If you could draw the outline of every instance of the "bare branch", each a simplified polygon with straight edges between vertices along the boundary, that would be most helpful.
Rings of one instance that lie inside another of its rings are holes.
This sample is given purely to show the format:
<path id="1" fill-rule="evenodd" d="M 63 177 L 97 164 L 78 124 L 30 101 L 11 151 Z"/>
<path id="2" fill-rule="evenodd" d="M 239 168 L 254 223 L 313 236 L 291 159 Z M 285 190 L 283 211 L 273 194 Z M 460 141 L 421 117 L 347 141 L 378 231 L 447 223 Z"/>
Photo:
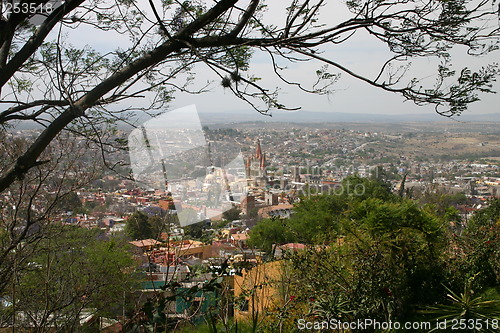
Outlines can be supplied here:
<path id="1" fill-rule="evenodd" d="M 233 37 L 237 36 L 246 26 L 251 17 L 253 16 L 260 2 L 259 0 L 251 0 L 251 1 L 248 7 L 244 12 L 240 20 L 233 29 L 228 35 L 228 36 Z"/>

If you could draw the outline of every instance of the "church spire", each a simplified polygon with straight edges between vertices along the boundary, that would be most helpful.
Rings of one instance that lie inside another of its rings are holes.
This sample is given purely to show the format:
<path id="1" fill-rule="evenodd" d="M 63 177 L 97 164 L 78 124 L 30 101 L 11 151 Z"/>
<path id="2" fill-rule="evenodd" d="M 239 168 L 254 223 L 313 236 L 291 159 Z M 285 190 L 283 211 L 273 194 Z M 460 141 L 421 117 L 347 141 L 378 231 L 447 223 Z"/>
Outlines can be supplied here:
<path id="1" fill-rule="evenodd" d="M 258 158 L 259 162 L 262 158 L 262 151 L 260 143 L 260 141 L 258 138 L 257 141 L 256 152 L 255 156 L 257 160 Z"/>

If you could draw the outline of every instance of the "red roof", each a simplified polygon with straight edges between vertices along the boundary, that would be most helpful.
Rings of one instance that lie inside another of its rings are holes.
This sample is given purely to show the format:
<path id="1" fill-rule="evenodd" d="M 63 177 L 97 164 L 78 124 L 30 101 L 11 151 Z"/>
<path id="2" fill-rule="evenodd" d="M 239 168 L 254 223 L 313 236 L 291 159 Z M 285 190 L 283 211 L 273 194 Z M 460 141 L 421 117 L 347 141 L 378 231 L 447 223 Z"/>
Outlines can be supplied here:
<path id="1" fill-rule="evenodd" d="M 280 248 L 285 249 L 301 249 L 301 250 L 306 248 L 307 246 L 305 244 L 297 243 L 286 243 L 288 244 L 281 245 Z"/>

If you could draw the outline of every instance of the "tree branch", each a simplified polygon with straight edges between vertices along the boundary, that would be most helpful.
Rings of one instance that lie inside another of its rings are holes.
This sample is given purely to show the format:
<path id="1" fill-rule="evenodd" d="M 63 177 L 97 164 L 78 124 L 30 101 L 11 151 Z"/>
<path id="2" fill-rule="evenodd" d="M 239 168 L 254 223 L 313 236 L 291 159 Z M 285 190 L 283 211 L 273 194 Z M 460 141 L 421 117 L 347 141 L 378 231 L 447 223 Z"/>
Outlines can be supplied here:
<path id="1" fill-rule="evenodd" d="M 23 155 L 18 158 L 14 166 L 7 171 L 5 175 L 0 178 L 0 193 L 7 188 L 18 178 L 22 178 L 30 168 L 36 165 L 37 159 L 54 138 L 72 121 L 84 115 L 85 110 L 91 107 L 108 92 L 124 83 L 130 78 L 151 66 L 163 60 L 170 54 L 186 46 L 184 43 L 176 41 L 187 37 L 195 33 L 209 23 L 216 19 L 238 1 L 236 0 L 221 0 L 213 7 L 183 29 L 174 37 L 174 41 L 167 41 L 112 75 L 96 86 L 50 123 Z"/>
<path id="2" fill-rule="evenodd" d="M 260 1 L 261 0 L 252 0 L 248 7 L 244 12 L 240 20 L 234 28 L 228 35 L 230 37 L 234 37 L 238 35 L 244 28 L 247 24 L 250 19 L 254 14 Z"/>
<path id="3" fill-rule="evenodd" d="M 70 0 L 52 12 L 31 38 L 25 44 L 3 68 L 1 68 L 0 75 L 0 92 L 2 88 L 15 73 L 25 62 L 38 49 L 52 29 L 64 16 L 79 6 L 85 0 Z"/>

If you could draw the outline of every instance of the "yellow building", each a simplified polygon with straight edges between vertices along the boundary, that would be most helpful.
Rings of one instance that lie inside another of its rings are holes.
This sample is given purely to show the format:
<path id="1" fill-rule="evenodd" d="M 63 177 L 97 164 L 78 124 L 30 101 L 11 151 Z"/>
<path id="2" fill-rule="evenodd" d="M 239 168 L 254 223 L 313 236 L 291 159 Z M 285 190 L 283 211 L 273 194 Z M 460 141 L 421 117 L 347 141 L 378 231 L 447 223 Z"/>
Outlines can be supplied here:
<path id="1" fill-rule="evenodd" d="M 257 318 L 260 319 L 264 317 L 268 311 L 272 311 L 286 303 L 290 298 L 288 290 L 289 285 L 284 261 L 273 261 L 275 262 L 262 263 L 249 270 L 244 270 L 242 276 L 234 276 L 234 296 L 236 301 L 236 305 L 234 311 L 234 318 L 237 320 L 250 321 Z"/>
<path id="2" fill-rule="evenodd" d="M 186 259 L 191 257 L 195 257 L 201 259 L 205 259 L 209 258 L 211 247 L 210 245 L 205 245 L 203 242 L 191 240 L 184 240 L 170 243 L 172 247 L 175 251 L 177 259 L 178 258 Z"/>

